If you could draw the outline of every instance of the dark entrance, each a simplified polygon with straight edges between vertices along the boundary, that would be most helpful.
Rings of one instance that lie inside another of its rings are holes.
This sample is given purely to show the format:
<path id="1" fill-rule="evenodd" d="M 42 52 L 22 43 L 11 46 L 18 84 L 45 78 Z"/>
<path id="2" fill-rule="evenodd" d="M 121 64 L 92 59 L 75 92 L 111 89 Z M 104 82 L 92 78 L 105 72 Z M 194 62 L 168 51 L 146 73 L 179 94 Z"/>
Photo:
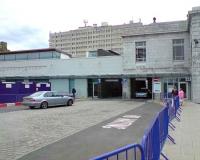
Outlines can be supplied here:
<path id="1" fill-rule="evenodd" d="M 136 93 L 138 93 L 146 91 L 147 93 L 147 97 L 143 97 L 146 98 L 152 98 L 152 78 L 132 78 L 131 81 L 131 98 L 139 98 L 137 95 L 136 97 Z M 142 97 L 142 96 L 140 97 L 141 99 Z"/>
<path id="2" fill-rule="evenodd" d="M 101 79 L 101 97 L 104 98 L 120 97 L 121 99 L 122 95 L 122 85 L 121 81 L 123 80 L 119 79 L 116 79 L 110 78 L 112 79 Z"/>

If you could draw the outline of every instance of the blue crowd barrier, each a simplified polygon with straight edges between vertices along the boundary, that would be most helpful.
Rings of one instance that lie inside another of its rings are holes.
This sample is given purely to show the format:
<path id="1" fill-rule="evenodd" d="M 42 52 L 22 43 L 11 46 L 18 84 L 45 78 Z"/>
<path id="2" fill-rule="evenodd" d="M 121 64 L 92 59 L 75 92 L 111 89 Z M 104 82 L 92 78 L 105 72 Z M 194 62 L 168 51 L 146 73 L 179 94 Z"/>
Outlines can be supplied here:
<path id="1" fill-rule="evenodd" d="M 179 97 L 177 96 L 173 98 L 164 99 L 166 100 L 164 100 L 165 106 L 166 104 L 169 108 L 169 120 L 170 122 L 175 118 L 179 120 L 180 120 L 178 116 L 179 114 L 178 110 L 179 111 L 180 110 L 180 106 Z"/>
<path id="2" fill-rule="evenodd" d="M 144 150 L 145 160 L 158 160 L 160 159 L 160 155 L 163 147 L 168 135 L 168 128 L 169 120 L 168 111 L 168 107 L 166 106 L 158 113 L 152 122 L 150 126 L 146 131 L 142 139 L 141 145 L 142 144 Z"/>
<path id="3" fill-rule="evenodd" d="M 93 158 L 89 160 L 107 160 L 111 159 L 113 160 L 113 159 L 117 160 L 121 159 L 126 160 L 145 160 L 144 155 L 143 149 L 141 145 L 139 144 L 132 144 L 125 146 L 121 148 L 115 150 L 104 154 Z"/>
<path id="4" fill-rule="evenodd" d="M 150 125 L 146 130 L 143 137 L 142 136 L 141 144 L 132 144 L 115 150 L 111 152 L 106 153 L 97 157 L 90 159 L 91 160 L 108 160 L 112 157 L 112 160 L 119 160 L 119 158 L 125 160 L 130 160 L 128 159 L 135 160 L 160 160 L 160 155 L 161 155 L 166 159 L 168 159 L 162 152 L 165 143 L 167 138 L 169 138 L 175 145 L 175 143 L 174 139 L 170 136 L 168 132 L 170 124 L 173 119 L 177 117 L 178 110 L 180 109 L 179 99 L 178 95 L 177 97 L 171 98 L 166 98 L 164 102 L 164 106 L 162 110 L 158 113 L 156 115 L 150 124 Z M 127 152 L 131 150 L 133 150 L 132 155 L 135 155 L 130 158 L 129 153 L 130 152 Z M 122 154 L 122 156 L 119 155 Z M 139 157 L 137 156 L 140 155 Z"/>

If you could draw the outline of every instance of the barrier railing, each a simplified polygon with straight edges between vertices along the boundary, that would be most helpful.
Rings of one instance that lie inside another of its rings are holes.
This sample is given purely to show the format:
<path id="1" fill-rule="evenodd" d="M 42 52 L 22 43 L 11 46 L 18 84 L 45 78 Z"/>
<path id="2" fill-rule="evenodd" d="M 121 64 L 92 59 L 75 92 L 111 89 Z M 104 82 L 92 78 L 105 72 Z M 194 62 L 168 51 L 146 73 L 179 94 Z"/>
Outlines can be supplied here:
<path id="1" fill-rule="evenodd" d="M 139 144 L 131 144 L 115 150 L 111 152 L 106 153 L 102 155 L 95 157 L 89 160 L 111 160 L 109 159 L 116 160 L 145 160 L 144 155 L 143 149 L 141 145 Z"/>
<path id="2" fill-rule="evenodd" d="M 168 99 L 165 99 L 164 106 L 164 107 L 160 112 L 156 114 L 155 118 L 152 121 L 149 128 L 146 130 L 141 142 L 141 144 L 132 144 L 104 154 L 94 158 L 90 159 L 91 160 L 110 160 L 108 159 L 117 160 L 121 159 L 126 160 L 130 160 L 128 159 L 135 160 L 159 160 L 161 155 L 167 160 L 169 159 L 162 153 L 162 151 L 163 147 L 167 138 L 168 138 L 175 144 L 174 140 L 168 133 L 169 126 L 173 128 L 175 128 L 175 127 L 171 122 L 173 119 L 178 117 L 177 114 L 180 109 L 179 100 L 178 96 L 172 100 L 172 98 Z M 131 158 L 129 153 L 133 153 Z M 129 151 L 133 150 L 133 152 L 129 152 Z"/>
<path id="3" fill-rule="evenodd" d="M 142 144 L 144 150 L 145 160 L 158 160 L 160 159 L 160 155 L 163 147 L 168 135 L 168 126 L 169 120 L 168 111 L 168 107 L 166 106 L 158 113 L 152 122 L 150 126 L 146 131 L 142 139 L 141 145 Z"/>

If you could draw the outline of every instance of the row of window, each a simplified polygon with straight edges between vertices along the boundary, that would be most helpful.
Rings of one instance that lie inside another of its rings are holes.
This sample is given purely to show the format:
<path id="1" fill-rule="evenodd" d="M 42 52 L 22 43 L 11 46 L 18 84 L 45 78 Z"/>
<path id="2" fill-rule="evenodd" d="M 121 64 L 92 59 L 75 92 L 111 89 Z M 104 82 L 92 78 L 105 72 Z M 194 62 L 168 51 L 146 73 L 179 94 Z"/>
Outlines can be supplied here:
<path id="1" fill-rule="evenodd" d="M 173 41 L 172 39 L 173 51 L 173 60 L 184 60 L 184 39 L 174 39 Z M 136 58 L 136 62 L 146 62 L 146 43 L 145 41 L 141 41 L 139 42 L 135 42 L 135 48 Z"/>
<path id="2" fill-rule="evenodd" d="M 39 59 L 47 59 L 56 58 L 56 59 L 60 58 L 60 53 L 54 52 L 43 52 L 39 53 L 28 53 L 16 54 L 12 54 L 0 55 L 0 61 L 9 61 L 20 60 L 24 60 Z"/>

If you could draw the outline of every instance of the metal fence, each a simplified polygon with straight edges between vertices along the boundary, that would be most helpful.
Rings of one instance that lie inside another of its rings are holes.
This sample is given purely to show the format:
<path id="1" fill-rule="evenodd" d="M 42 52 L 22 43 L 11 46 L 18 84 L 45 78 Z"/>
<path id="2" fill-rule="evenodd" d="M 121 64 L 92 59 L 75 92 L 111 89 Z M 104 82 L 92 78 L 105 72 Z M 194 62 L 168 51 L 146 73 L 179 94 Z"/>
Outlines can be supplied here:
<path id="1" fill-rule="evenodd" d="M 121 148 L 115 150 L 111 152 L 106 153 L 102 155 L 95 157 L 89 160 L 145 160 L 144 155 L 143 149 L 141 145 L 139 144 L 131 144 L 126 146 L 125 146 Z"/>
<path id="2" fill-rule="evenodd" d="M 179 117 L 176 115 L 180 112 L 178 112 L 180 109 L 179 101 L 179 97 L 177 96 L 178 97 L 167 99 L 165 99 L 163 109 L 158 113 L 156 115 L 152 121 L 149 127 L 145 132 L 145 133 L 142 139 L 141 144 L 132 144 L 104 154 L 97 157 L 90 159 L 93 160 L 144 160 L 159 160 L 161 155 L 166 159 L 168 159 L 162 152 L 163 147 L 167 138 L 169 138 L 175 145 L 175 142 L 173 138 L 168 134 L 169 126 L 172 127 L 172 125 L 175 129 L 175 127 L 171 122 L 173 119 Z"/>
<path id="3" fill-rule="evenodd" d="M 141 145 L 142 144 L 144 150 L 145 160 L 158 160 L 160 159 L 160 155 L 163 147 L 168 135 L 168 129 L 169 119 L 168 112 L 168 108 L 167 106 L 163 108 L 156 116 L 149 127 L 146 131 L 142 139 Z"/>

